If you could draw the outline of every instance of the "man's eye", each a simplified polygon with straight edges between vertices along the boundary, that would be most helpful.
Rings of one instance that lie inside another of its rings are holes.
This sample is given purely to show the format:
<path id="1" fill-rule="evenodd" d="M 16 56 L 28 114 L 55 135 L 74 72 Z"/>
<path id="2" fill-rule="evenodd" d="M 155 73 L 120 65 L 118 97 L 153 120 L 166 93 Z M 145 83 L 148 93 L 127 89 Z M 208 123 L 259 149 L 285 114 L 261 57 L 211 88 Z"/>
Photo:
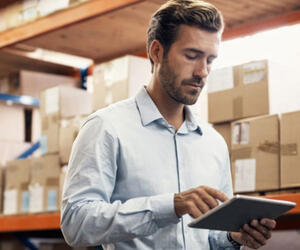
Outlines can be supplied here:
<path id="1" fill-rule="evenodd" d="M 207 64 L 212 64 L 215 58 L 210 58 L 208 59 L 207 60 Z"/>
<path id="2" fill-rule="evenodd" d="M 187 59 L 191 60 L 195 60 L 197 57 L 197 55 L 189 55 L 187 54 L 185 55 Z"/>

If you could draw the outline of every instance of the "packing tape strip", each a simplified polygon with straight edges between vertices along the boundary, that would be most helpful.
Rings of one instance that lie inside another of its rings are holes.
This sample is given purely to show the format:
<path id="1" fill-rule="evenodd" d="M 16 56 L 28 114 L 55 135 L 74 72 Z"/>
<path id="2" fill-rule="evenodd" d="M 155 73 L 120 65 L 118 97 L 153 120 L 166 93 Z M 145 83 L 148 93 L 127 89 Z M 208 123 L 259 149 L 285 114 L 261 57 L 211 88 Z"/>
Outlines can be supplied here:
<path id="1" fill-rule="evenodd" d="M 271 142 L 265 141 L 267 142 L 262 143 L 258 146 L 258 150 L 268 153 L 278 154 L 280 150 L 280 146 L 279 142 Z"/>
<path id="2" fill-rule="evenodd" d="M 281 155 L 286 156 L 294 156 L 298 155 L 298 147 L 297 143 L 292 143 L 288 144 L 283 144 L 280 146 L 281 154 Z"/>
<path id="3" fill-rule="evenodd" d="M 241 118 L 243 115 L 243 99 L 240 95 L 239 97 L 233 99 L 233 117 L 236 118 Z"/>
<path id="4" fill-rule="evenodd" d="M 46 185 L 49 186 L 58 186 L 59 184 L 59 177 L 55 178 L 47 178 L 46 181 Z"/>
<path id="5" fill-rule="evenodd" d="M 252 148 L 250 147 L 246 147 L 244 148 L 236 149 L 232 150 L 231 155 L 231 157 L 233 161 L 237 159 L 244 159 L 251 158 L 252 150 Z"/>

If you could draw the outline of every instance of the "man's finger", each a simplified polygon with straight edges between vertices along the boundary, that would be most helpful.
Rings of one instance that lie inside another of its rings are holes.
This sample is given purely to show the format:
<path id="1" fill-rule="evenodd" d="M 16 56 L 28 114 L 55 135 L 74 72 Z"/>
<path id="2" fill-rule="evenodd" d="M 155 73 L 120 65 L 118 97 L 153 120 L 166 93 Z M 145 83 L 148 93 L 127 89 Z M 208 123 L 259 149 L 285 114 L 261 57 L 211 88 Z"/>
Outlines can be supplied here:
<path id="1" fill-rule="evenodd" d="M 187 209 L 189 215 L 194 218 L 198 218 L 201 214 L 202 216 L 202 212 L 201 212 L 193 201 L 189 201 L 187 204 L 188 208 Z"/>
<path id="2" fill-rule="evenodd" d="M 210 208 L 202 199 L 197 193 L 197 192 L 193 193 L 192 193 L 190 198 L 201 212 L 203 214 L 209 211 L 210 209 Z"/>
<path id="3" fill-rule="evenodd" d="M 261 244 L 252 237 L 249 233 L 242 229 L 241 228 L 242 237 L 243 245 L 247 246 L 254 249 L 257 249 L 263 245 Z"/>
<path id="4" fill-rule="evenodd" d="M 261 233 L 255 229 L 251 227 L 247 224 L 246 223 L 243 227 L 243 230 L 246 232 L 256 240 L 259 244 L 264 245 L 265 245 L 267 240 L 262 233 Z"/>
<path id="5" fill-rule="evenodd" d="M 203 188 L 205 189 L 207 193 L 216 199 L 220 200 L 220 201 L 224 202 L 230 198 L 226 197 L 228 196 L 226 195 L 220 191 L 210 187 L 204 186 Z"/>
<path id="6" fill-rule="evenodd" d="M 261 224 L 271 230 L 273 230 L 276 226 L 276 221 L 271 219 L 263 218 L 265 219 L 261 219 L 260 222 Z"/>
<path id="7" fill-rule="evenodd" d="M 270 239 L 271 237 L 271 231 L 256 220 L 252 220 L 250 224 L 250 225 L 261 233 L 263 234 L 263 235 L 266 239 Z"/>
<path id="8" fill-rule="evenodd" d="M 194 190 L 196 191 L 196 192 L 203 202 L 205 202 L 210 209 L 214 208 L 214 207 L 218 206 L 218 203 L 216 199 L 214 198 L 209 194 L 207 192 L 204 188 L 198 188 Z"/>

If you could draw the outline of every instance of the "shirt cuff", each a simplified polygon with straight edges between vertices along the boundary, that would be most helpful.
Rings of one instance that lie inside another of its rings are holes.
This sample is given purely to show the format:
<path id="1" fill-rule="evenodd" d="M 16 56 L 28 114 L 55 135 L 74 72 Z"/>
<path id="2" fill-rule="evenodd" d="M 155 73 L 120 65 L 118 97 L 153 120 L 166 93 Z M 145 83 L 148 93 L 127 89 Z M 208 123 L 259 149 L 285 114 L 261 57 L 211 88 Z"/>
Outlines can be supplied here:
<path id="1" fill-rule="evenodd" d="M 219 233 L 219 239 L 222 244 L 221 243 L 222 247 L 222 248 L 227 249 L 240 249 L 241 247 L 238 248 L 233 245 L 229 240 L 227 236 L 228 232 L 223 231 Z"/>
<path id="2" fill-rule="evenodd" d="M 177 216 L 175 212 L 174 205 L 174 194 L 163 194 L 161 195 L 153 196 L 150 201 L 155 220 L 161 224 L 164 225 L 165 223 L 170 224 L 168 223 L 172 223 L 177 224 L 180 220 Z"/>

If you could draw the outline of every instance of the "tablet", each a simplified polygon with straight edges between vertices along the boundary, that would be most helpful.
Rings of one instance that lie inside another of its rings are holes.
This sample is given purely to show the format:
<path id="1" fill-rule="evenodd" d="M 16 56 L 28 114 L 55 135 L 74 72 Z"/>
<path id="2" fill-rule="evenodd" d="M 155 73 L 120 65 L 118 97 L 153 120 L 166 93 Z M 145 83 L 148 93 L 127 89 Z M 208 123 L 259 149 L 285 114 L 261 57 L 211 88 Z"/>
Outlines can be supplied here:
<path id="1" fill-rule="evenodd" d="M 189 226 L 195 228 L 218 230 L 225 231 L 238 232 L 243 225 L 248 223 L 254 219 L 258 219 L 267 218 L 274 219 L 285 213 L 287 211 L 295 207 L 296 203 L 285 201 L 268 199 L 264 198 L 260 198 L 249 196 L 236 195 L 222 204 L 212 209 L 208 212 L 189 223 Z"/>

